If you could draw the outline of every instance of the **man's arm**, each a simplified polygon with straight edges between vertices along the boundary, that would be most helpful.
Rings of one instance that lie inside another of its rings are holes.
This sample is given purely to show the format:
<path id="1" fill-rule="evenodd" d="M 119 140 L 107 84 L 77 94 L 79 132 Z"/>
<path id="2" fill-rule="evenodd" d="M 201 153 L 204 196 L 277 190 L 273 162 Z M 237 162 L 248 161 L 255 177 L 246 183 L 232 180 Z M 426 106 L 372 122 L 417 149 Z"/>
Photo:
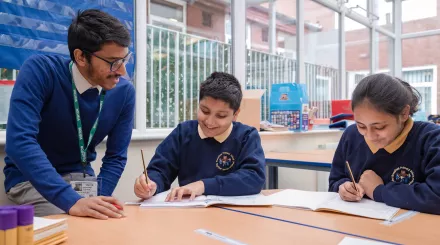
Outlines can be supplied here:
<path id="1" fill-rule="evenodd" d="M 135 91 L 132 85 L 126 94 L 125 105 L 120 115 L 116 124 L 109 134 L 107 141 L 107 147 L 105 155 L 102 160 L 103 163 L 99 173 L 98 178 L 102 178 L 102 186 L 100 195 L 111 196 L 124 170 L 127 159 L 127 151 L 131 138 L 133 127 L 135 104 Z"/>
<path id="2" fill-rule="evenodd" d="M 43 56 L 33 56 L 25 62 L 22 66 L 11 95 L 10 105 L 6 135 L 6 144 L 5 151 L 23 175 L 36 189 L 47 200 L 66 212 L 82 197 L 74 191 L 69 184 L 65 182 L 52 165 L 43 151 L 37 141 L 37 136 L 41 119 L 40 113 L 46 100 L 50 95 L 52 88 L 52 80 L 53 72 Z"/>

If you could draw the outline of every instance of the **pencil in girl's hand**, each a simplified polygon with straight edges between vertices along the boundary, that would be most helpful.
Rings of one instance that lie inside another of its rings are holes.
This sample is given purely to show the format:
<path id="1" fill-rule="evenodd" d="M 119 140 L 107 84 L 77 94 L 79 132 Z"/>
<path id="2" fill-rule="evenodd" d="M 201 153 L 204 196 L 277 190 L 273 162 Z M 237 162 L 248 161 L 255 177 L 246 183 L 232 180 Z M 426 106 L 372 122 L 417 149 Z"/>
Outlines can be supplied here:
<path id="1" fill-rule="evenodd" d="M 148 184 L 148 179 L 147 172 L 144 159 L 143 150 L 141 149 L 142 160 L 143 166 L 143 170 L 144 168 L 143 172 L 145 176 L 147 184 Z"/>
<path id="2" fill-rule="evenodd" d="M 348 169 L 350 176 L 351 179 L 354 187 L 357 192 L 358 192 L 358 189 L 357 189 L 355 180 L 349 164 L 348 161 L 346 161 L 346 165 Z"/>

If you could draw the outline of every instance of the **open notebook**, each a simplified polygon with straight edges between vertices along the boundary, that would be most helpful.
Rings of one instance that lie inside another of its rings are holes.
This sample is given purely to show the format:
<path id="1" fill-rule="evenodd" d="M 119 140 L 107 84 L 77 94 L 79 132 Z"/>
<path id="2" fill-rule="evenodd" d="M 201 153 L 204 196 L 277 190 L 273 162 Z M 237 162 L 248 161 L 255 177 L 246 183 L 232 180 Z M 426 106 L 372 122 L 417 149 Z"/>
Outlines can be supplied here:
<path id="1" fill-rule="evenodd" d="M 66 219 L 51 219 L 38 217 L 34 217 L 34 245 L 53 245 L 61 243 L 67 240 L 67 224 Z"/>
<path id="2" fill-rule="evenodd" d="M 383 220 L 389 220 L 400 210 L 397 208 L 388 206 L 383 203 L 376 202 L 365 198 L 358 202 L 348 202 L 344 201 L 340 198 L 338 193 L 330 192 L 314 192 L 295 190 L 288 189 L 278 192 L 269 196 L 273 204 L 273 205 L 287 207 L 309 209 L 315 211 L 326 211 L 339 212 L 354 215 Z"/>
<path id="3" fill-rule="evenodd" d="M 175 207 L 206 207 L 218 204 L 240 206 L 271 206 L 272 204 L 269 197 L 261 194 L 244 196 L 224 196 L 204 195 L 196 197 L 194 200 L 190 201 L 189 198 L 185 198 L 181 201 L 165 202 L 166 197 L 170 191 L 166 191 L 158 194 L 151 198 L 142 202 L 128 202 L 124 204 L 129 205 L 139 205 L 142 207 L 152 208 Z"/>

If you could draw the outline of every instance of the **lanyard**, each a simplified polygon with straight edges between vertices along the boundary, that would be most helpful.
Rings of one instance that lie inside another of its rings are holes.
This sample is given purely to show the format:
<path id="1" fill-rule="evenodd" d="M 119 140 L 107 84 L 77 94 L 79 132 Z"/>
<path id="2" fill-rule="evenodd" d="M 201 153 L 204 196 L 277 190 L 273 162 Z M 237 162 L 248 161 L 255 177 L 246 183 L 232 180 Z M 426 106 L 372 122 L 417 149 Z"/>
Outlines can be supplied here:
<path id="1" fill-rule="evenodd" d="M 73 75 L 72 78 L 72 89 L 73 93 L 74 105 L 76 120 L 77 127 L 78 131 L 79 145 L 81 158 L 81 162 L 83 167 L 83 173 L 85 178 L 85 174 L 87 163 L 87 158 L 86 153 L 92 139 L 96 131 L 97 126 L 102 107 L 104 100 L 105 95 L 105 91 L 103 89 L 100 95 L 100 105 L 97 119 L 95 121 L 91 129 L 89 137 L 87 146 L 85 146 L 84 141 L 82 127 L 82 122 L 81 122 L 79 106 L 76 86 L 73 80 Z M 72 75 L 72 70 L 73 62 L 70 62 L 69 67 L 71 75 Z"/>

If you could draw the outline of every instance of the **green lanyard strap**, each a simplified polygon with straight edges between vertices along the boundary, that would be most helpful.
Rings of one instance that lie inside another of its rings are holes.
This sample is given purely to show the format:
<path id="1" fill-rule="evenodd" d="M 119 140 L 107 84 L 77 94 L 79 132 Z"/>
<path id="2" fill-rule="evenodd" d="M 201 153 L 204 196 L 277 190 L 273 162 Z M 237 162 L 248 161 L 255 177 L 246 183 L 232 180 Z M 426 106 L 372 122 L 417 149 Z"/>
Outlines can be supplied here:
<path id="1" fill-rule="evenodd" d="M 83 173 L 85 178 L 87 162 L 87 148 L 88 148 L 93 137 L 96 131 L 99 118 L 103 104 L 106 92 L 102 89 L 100 96 L 100 102 L 98 116 L 93 125 L 91 129 L 89 137 L 87 146 L 85 146 L 84 141 L 83 133 L 78 100 L 77 90 L 72 76 L 72 89 L 73 93 L 74 105 L 76 120 L 77 127 L 78 131 L 79 145 L 80 151 L 81 161 L 83 168 Z M 70 62 L 69 66 L 71 74 L 72 75 L 72 70 L 73 62 Z"/>

